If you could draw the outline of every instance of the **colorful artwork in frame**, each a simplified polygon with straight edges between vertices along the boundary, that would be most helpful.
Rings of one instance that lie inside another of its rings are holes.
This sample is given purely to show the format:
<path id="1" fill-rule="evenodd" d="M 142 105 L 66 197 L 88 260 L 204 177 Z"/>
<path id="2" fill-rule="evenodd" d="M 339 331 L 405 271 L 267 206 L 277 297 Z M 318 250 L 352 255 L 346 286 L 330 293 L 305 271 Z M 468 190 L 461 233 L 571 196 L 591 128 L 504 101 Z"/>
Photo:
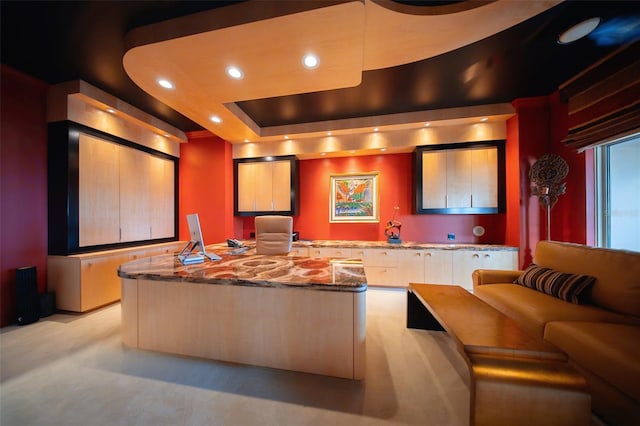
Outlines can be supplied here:
<path id="1" fill-rule="evenodd" d="M 330 175 L 331 182 L 330 199 L 330 222 L 379 222 L 378 205 L 378 172 L 371 172 L 369 173 L 358 173 Z"/>

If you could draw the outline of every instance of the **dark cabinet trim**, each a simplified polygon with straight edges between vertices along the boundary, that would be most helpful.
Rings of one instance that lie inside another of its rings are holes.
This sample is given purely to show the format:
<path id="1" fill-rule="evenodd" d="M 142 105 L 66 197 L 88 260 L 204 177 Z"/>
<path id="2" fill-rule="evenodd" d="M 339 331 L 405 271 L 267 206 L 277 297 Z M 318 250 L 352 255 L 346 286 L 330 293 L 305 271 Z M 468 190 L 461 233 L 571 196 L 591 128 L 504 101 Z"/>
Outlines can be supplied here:
<path id="1" fill-rule="evenodd" d="M 234 216 L 240 216 L 281 215 L 287 215 L 292 216 L 298 213 L 299 174 L 298 167 L 298 159 L 293 155 L 286 156 L 270 156 L 251 158 L 233 159 L 234 191 Z M 239 199 L 238 194 L 239 187 L 238 184 L 238 164 L 243 163 L 272 162 L 270 161 L 282 161 L 286 160 L 290 162 L 290 183 L 291 181 L 290 193 L 291 201 L 290 199 L 291 210 L 283 211 L 239 211 L 238 206 Z"/>
<path id="2" fill-rule="evenodd" d="M 178 233 L 178 205 L 179 195 L 178 190 L 179 162 L 177 158 L 162 152 L 135 143 L 84 125 L 70 121 L 48 123 L 48 254 L 53 255 L 67 255 L 99 251 L 165 242 L 176 241 Z M 114 143 L 132 148 L 172 161 L 174 165 L 174 237 L 90 246 L 79 246 L 79 141 L 81 133 L 93 136 Z"/>
<path id="3" fill-rule="evenodd" d="M 493 214 L 506 212 L 506 169 L 505 140 L 491 140 L 483 141 L 419 146 L 414 150 L 413 191 L 413 210 L 415 214 Z M 421 207 L 423 204 L 423 179 L 422 172 L 423 168 L 422 155 L 424 151 L 435 151 L 465 149 L 482 148 L 488 147 L 497 147 L 497 173 L 498 203 L 497 207 L 441 208 L 434 208 L 426 209 Z"/>

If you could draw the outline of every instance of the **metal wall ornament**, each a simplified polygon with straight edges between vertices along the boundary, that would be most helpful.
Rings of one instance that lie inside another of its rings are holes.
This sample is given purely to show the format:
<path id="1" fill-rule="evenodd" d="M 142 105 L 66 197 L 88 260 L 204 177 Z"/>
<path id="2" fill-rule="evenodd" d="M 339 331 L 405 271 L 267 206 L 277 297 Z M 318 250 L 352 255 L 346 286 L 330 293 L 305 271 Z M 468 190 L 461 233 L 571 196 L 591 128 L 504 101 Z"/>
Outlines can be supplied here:
<path id="1" fill-rule="evenodd" d="M 532 195 L 538 196 L 540 205 L 546 210 L 547 216 L 547 240 L 550 240 L 550 210 L 556 204 L 559 196 L 565 194 L 566 190 L 566 183 L 562 182 L 567 176 L 569 169 L 568 165 L 564 159 L 558 155 L 554 154 L 545 154 L 536 161 L 532 166 L 529 172 L 529 178 L 535 184 L 531 189 Z"/>

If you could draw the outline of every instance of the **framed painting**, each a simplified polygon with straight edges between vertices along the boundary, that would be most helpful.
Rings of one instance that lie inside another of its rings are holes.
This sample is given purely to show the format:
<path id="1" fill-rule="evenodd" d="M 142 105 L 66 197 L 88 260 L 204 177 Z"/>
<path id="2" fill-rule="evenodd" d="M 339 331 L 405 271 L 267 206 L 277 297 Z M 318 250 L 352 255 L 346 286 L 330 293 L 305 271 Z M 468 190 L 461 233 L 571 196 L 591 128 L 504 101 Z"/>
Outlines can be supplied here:
<path id="1" fill-rule="evenodd" d="M 378 172 L 373 172 L 369 173 L 362 173 L 340 174 L 330 175 L 330 222 L 335 223 L 349 222 L 353 223 L 364 222 L 379 222 L 378 177 Z"/>

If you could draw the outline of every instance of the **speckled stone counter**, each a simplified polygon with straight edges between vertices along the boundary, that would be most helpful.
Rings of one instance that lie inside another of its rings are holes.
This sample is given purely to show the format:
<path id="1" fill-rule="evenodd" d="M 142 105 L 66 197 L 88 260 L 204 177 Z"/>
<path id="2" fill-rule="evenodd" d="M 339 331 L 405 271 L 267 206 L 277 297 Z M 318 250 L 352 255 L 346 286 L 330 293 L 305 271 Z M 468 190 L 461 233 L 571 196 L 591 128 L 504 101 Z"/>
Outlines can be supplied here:
<path id="1" fill-rule="evenodd" d="M 206 259 L 204 263 L 189 265 L 182 265 L 173 254 L 140 259 L 121 265 L 117 274 L 123 278 L 233 285 L 273 287 L 303 287 L 316 290 L 347 291 L 354 292 L 365 291 L 367 286 L 364 268 L 361 261 L 354 260 L 257 255 L 251 252 L 235 255 L 226 253 L 231 250 L 221 247 L 209 250 L 221 256 L 221 260 L 210 261 Z"/>
<path id="2" fill-rule="evenodd" d="M 373 248 L 396 249 L 430 249 L 453 250 L 481 250 L 494 251 L 498 250 L 502 251 L 506 250 L 513 251 L 518 251 L 517 247 L 503 245 L 489 244 L 455 243 L 427 243 L 413 242 L 409 241 L 400 243 L 389 243 L 386 241 L 366 241 L 344 240 L 301 240 L 293 243 L 293 246 L 333 248 Z"/>
<path id="3" fill-rule="evenodd" d="M 165 255 L 135 260 L 121 265 L 118 272 L 122 282 L 122 339 L 124 344 L 131 347 L 203 358 L 354 379 L 363 379 L 365 374 L 366 304 L 366 279 L 361 260 L 255 255 L 248 251 L 242 254 L 230 254 L 227 247 L 215 245 L 206 248 L 221 256 L 221 260 L 186 266 L 179 263 L 175 255 Z"/>

